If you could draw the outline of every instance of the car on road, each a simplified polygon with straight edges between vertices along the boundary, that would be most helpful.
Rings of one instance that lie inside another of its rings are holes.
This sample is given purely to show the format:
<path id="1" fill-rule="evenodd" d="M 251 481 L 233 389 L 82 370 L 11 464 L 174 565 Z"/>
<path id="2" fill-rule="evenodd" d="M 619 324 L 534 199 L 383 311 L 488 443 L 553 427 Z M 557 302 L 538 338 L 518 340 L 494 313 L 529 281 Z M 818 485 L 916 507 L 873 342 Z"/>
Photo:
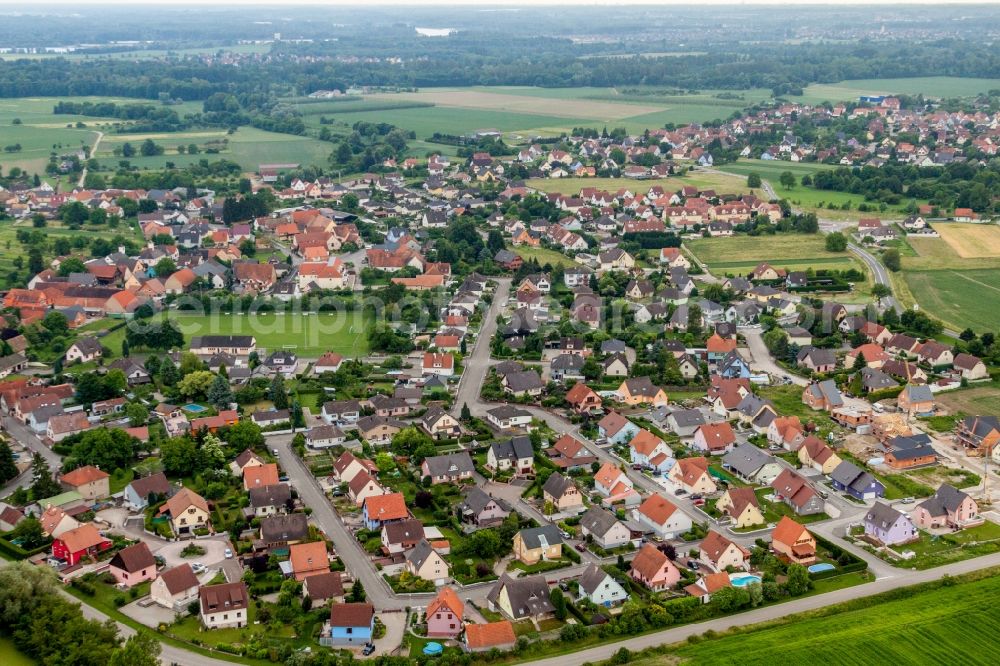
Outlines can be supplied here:
<path id="1" fill-rule="evenodd" d="M 560 531 L 560 535 L 565 539 L 569 539 L 573 537 L 567 532 L 565 531 Z"/>
<path id="2" fill-rule="evenodd" d="M 636 471 L 640 471 L 644 468 L 642 464 L 632 464 L 631 468 Z"/>
<path id="3" fill-rule="evenodd" d="M 224 552 L 224 558 L 227 559 L 232 559 L 233 555 L 233 553 L 231 549 L 227 547 Z"/>
<path id="4" fill-rule="evenodd" d="M 279 455 L 279 451 L 278 448 L 273 448 L 273 452 L 275 456 L 277 456 Z"/>
<path id="5" fill-rule="evenodd" d="M 687 494 L 686 490 L 682 488 L 675 490 L 675 495 L 679 497 Z"/>
<path id="6" fill-rule="evenodd" d="M 587 549 L 586 544 L 581 542 L 575 545 L 575 549 L 580 552 L 585 552 Z"/>

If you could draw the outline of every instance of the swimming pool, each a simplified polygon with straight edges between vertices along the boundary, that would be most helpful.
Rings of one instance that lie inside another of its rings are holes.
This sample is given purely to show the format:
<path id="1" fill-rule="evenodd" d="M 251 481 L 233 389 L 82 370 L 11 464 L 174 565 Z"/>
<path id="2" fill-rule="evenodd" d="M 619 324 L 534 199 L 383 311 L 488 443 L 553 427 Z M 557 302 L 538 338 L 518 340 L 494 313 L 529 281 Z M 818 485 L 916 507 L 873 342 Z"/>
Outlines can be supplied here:
<path id="1" fill-rule="evenodd" d="M 189 412 L 194 413 L 199 413 L 207 410 L 207 408 L 198 404 L 190 403 L 191 404 L 184 405 L 182 409 Z"/>
<path id="2" fill-rule="evenodd" d="M 743 587 L 753 583 L 761 583 L 762 580 L 760 576 L 749 574 L 730 574 L 730 578 L 731 584 L 735 587 Z"/>
<path id="3" fill-rule="evenodd" d="M 814 573 L 833 570 L 835 566 L 829 563 L 818 563 L 809 566 L 807 570 L 811 573 Z"/>

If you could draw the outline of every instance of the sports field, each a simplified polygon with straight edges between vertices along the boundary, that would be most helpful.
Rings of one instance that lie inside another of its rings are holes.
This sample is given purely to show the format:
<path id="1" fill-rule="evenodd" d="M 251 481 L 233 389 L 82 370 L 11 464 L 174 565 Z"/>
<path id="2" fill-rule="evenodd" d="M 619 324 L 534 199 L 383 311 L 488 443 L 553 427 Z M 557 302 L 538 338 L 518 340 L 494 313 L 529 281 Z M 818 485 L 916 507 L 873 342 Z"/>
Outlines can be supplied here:
<path id="1" fill-rule="evenodd" d="M 780 236 L 740 236 L 696 239 L 685 241 L 685 246 L 717 276 L 745 274 L 762 262 L 768 262 L 776 267 L 794 270 L 804 270 L 809 267 L 842 270 L 862 267 L 847 253 L 835 253 L 826 251 L 824 236 L 819 234 L 809 235 L 784 234 Z"/>
<path id="2" fill-rule="evenodd" d="M 305 314 L 266 313 L 249 315 L 243 314 L 227 314 L 208 315 L 171 312 L 169 317 L 177 323 L 189 343 L 191 337 L 202 335 L 252 335 L 256 338 L 257 346 L 268 351 L 290 350 L 305 358 L 317 357 L 327 351 L 332 351 L 351 357 L 365 356 L 368 351 L 367 332 L 369 323 L 360 312 Z M 120 352 L 121 342 L 125 333 L 124 327 L 102 339 L 102 343 L 116 355 Z"/>
<path id="3" fill-rule="evenodd" d="M 933 664 L 991 664 L 1000 661 L 1000 641 L 995 640 L 1000 627 L 1000 615 L 994 611 L 994 601 L 1000 590 L 1000 577 L 994 577 L 921 591 L 892 600 L 880 599 L 880 603 L 862 599 L 761 625 L 720 638 L 706 640 L 681 647 L 672 654 L 633 663 L 642 664 L 676 664 L 679 656 L 687 664 L 830 664 L 867 666 L 871 664 L 916 665 Z"/>

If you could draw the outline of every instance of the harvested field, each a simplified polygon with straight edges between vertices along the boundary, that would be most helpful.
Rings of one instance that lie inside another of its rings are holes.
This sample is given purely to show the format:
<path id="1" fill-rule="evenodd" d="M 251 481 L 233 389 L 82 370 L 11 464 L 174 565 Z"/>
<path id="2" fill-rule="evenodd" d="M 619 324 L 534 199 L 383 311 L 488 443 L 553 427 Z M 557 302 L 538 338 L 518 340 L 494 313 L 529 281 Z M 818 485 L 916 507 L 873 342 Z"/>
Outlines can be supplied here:
<path id="1" fill-rule="evenodd" d="M 960 258 L 1000 257 L 1000 227 L 993 225 L 954 223 L 936 224 L 936 229 L 943 239 L 955 252 Z"/>

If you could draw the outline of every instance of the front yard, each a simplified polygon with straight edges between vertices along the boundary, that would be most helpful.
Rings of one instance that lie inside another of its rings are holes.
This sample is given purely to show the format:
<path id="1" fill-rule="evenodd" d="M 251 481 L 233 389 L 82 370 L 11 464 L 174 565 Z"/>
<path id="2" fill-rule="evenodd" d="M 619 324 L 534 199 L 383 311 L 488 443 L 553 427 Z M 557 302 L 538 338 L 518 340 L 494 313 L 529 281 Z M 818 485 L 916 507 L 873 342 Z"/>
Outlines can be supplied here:
<path id="1" fill-rule="evenodd" d="M 916 555 L 913 559 L 896 561 L 897 566 L 926 569 L 951 563 L 1000 551 L 1000 525 L 987 521 L 982 525 L 947 534 L 935 535 L 921 531 L 919 541 L 896 548 L 897 552 L 913 551 Z"/>
<path id="2" fill-rule="evenodd" d="M 799 515 L 789 506 L 783 502 L 777 501 L 771 501 L 765 498 L 773 495 L 773 490 L 769 487 L 763 487 L 755 491 L 765 520 L 768 524 L 777 523 L 783 516 L 787 516 L 802 524 L 817 522 L 829 519 L 829 516 L 825 513 L 820 513 L 808 515 Z"/>

